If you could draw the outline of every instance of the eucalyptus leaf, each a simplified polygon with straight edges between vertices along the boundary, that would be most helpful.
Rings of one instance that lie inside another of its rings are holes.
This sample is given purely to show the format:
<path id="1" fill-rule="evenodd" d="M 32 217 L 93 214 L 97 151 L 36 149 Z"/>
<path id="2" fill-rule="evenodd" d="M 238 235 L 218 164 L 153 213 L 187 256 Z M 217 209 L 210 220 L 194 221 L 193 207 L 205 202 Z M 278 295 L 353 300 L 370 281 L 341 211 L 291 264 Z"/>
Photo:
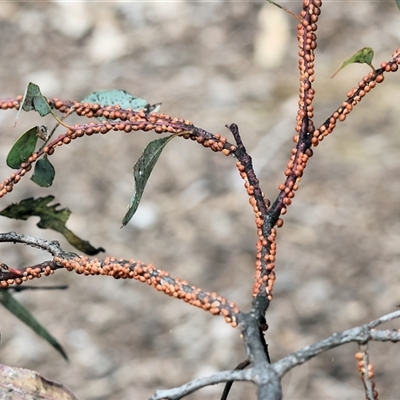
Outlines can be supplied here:
<path id="1" fill-rule="evenodd" d="M 11 295 L 9 291 L 5 289 L 0 289 L 0 303 L 14 315 L 34 331 L 38 335 L 44 339 L 60 353 L 64 359 L 68 361 L 68 357 L 66 353 L 62 347 L 54 337 L 48 332 L 46 328 L 42 326 L 30 312 L 28 309 L 27 309 Z"/>
<path id="2" fill-rule="evenodd" d="M 27 87 L 26 89 L 22 100 L 21 105 L 16 116 L 15 122 L 14 126 L 15 126 L 19 117 L 21 110 L 28 111 L 34 109 L 33 102 L 33 98 L 38 95 L 41 95 L 40 89 L 38 85 L 35 84 L 30 82 Z"/>
<path id="3" fill-rule="evenodd" d="M 48 159 L 46 154 L 43 158 L 37 161 L 35 167 L 34 172 L 31 178 L 33 182 L 42 187 L 49 187 L 52 185 L 55 175 L 55 170 L 53 166 Z"/>
<path id="4" fill-rule="evenodd" d="M 46 99 L 42 94 L 40 90 L 39 86 L 31 82 L 30 82 L 27 87 L 21 106 L 22 110 L 27 111 L 35 110 L 42 116 L 44 116 L 51 112 L 50 107 Z"/>
<path id="5" fill-rule="evenodd" d="M 160 155 L 165 147 L 177 134 L 173 134 L 173 135 L 152 141 L 148 144 L 143 153 L 134 166 L 133 173 L 135 184 L 135 189 L 132 195 L 128 211 L 124 217 L 122 223 L 124 227 L 131 219 L 137 210 L 143 194 L 146 185 L 152 171 L 157 162 Z"/>
<path id="6" fill-rule="evenodd" d="M 50 113 L 52 113 L 52 111 L 49 104 L 48 104 L 47 100 L 44 96 L 40 95 L 33 97 L 33 104 L 34 110 L 38 112 L 42 117 Z"/>
<path id="7" fill-rule="evenodd" d="M 332 78 L 342 69 L 348 65 L 354 63 L 364 63 L 368 65 L 372 68 L 373 72 L 375 69 L 372 64 L 372 60 L 374 55 L 374 52 L 372 48 L 368 47 L 364 47 L 357 52 L 352 56 L 341 64 L 331 77 Z"/>
<path id="8" fill-rule="evenodd" d="M 6 162 L 9 167 L 13 169 L 19 169 L 22 163 L 26 162 L 30 156 L 34 153 L 38 137 L 37 134 L 39 126 L 36 126 L 23 133 L 15 143 L 11 149 L 7 156 Z"/>
<path id="9" fill-rule="evenodd" d="M 123 109 L 130 109 L 134 111 L 144 110 L 147 113 L 158 112 L 161 106 L 161 103 L 157 103 L 151 106 L 146 100 L 132 95 L 124 90 L 112 89 L 114 90 L 107 90 L 94 92 L 85 97 L 80 103 L 94 103 L 98 104 L 102 106 L 112 106 L 119 105 Z M 105 119 L 101 117 L 100 120 Z"/>
<path id="10" fill-rule="evenodd" d="M 34 109 L 33 100 L 35 96 L 42 96 L 39 86 L 31 82 L 29 82 L 25 92 L 24 97 L 22 101 L 21 106 L 24 111 L 30 111 Z"/>
<path id="11" fill-rule="evenodd" d="M 54 196 L 50 195 L 45 197 L 36 199 L 30 198 L 23 200 L 17 204 L 12 204 L 1 211 L 0 210 L 0 215 L 10 218 L 22 220 L 27 220 L 29 217 L 36 216 L 40 217 L 40 221 L 36 225 L 42 229 L 52 229 L 62 234 L 68 241 L 72 245 L 79 250 L 84 252 L 89 255 L 95 255 L 102 251 L 106 251 L 102 247 L 98 248 L 93 247 L 89 242 L 78 237 L 66 227 L 66 223 L 71 213 L 69 209 L 64 208 L 59 210 L 57 208 L 60 204 L 51 205 L 47 205 L 54 200 Z"/>
<path id="12" fill-rule="evenodd" d="M 34 110 L 38 112 L 42 117 L 50 113 L 57 119 L 56 115 L 52 111 L 50 106 L 46 98 L 42 94 L 40 90 L 39 86 L 31 82 L 30 81 L 27 87 L 15 120 L 15 126 L 19 117 L 21 110 L 28 111 Z"/>

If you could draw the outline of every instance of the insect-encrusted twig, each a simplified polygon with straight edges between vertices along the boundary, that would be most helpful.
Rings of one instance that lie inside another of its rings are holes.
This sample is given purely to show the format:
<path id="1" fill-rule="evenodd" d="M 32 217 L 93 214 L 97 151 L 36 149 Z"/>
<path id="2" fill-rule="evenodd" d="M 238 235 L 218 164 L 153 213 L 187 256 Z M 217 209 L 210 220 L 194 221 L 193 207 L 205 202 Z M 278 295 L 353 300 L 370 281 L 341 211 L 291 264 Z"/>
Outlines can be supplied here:
<path id="1" fill-rule="evenodd" d="M 56 270 L 64 268 L 69 271 L 74 271 L 79 274 L 88 275 L 102 275 L 111 276 L 117 279 L 135 279 L 152 286 L 157 290 L 207 311 L 214 315 L 222 315 L 227 323 L 235 327 L 238 323 L 237 318 L 240 312 L 237 306 L 216 293 L 209 293 L 190 285 L 186 281 L 172 277 L 165 271 L 156 269 L 152 264 L 145 264 L 140 261 L 117 259 L 113 257 L 107 257 L 103 260 L 93 259 L 86 257 L 81 257 L 73 253 L 64 252 L 57 241 L 50 241 L 10 232 L 0 234 L 0 242 L 7 242 L 22 243 L 48 251 L 53 255 L 53 260 L 18 270 L 7 270 L 0 273 L 0 288 L 5 288 L 15 284 L 19 285 L 28 280 L 53 274 Z"/>

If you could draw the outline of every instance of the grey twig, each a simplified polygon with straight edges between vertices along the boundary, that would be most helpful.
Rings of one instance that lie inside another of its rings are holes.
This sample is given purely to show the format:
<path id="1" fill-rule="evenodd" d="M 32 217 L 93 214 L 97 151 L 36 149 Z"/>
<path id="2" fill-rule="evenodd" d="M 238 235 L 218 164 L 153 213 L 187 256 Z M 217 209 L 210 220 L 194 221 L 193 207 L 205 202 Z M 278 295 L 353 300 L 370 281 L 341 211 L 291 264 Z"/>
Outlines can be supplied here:
<path id="1" fill-rule="evenodd" d="M 293 368 L 300 365 L 322 353 L 328 350 L 350 342 L 356 342 L 363 345 L 371 341 L 400 341 L 400 332 L 396 330 L 375 330 L 375 327 L 383 323 L 400 317 L 400 311 L 396 311 L 361 326 L 352 328 L 343 332 L 335 333 L 329 337 L 291 354 L 272 364 L 267 362 L 265 353 L 259 345 L 259 337 L 260 333 L 252 321 L 251 314 L 241 314 L 241 327 L 248 353 L 252 354 L 252 367 L 246 370 L 223 371 L 204 378 L 197 379 L 179 387 L 167 390 L 159 390 L 149 400 L 157 400 L 166 399 L 173 400 L 180 399 L 193 392 L 207 386 L 230 381 L 250 381 L 258 385 L 258 399 L 269 400 L 278 400 L 282 398 L 280 382 L 283 375 Z"/>
<path id="2" fill-rule="evenodd" d="M 368 344 L 359 344 L 359 348 L 361 353 L 362 353 L 362 361 L 364 366 L 363 369 L 365 370 L 361 370 L 361 375 L 363 382 L 365 391 L 366 399 L 369 400 L 373 400 L 375 399 L 373 387 L 373 383 L 369 374 L 368 367 L 370 364 L 369 359 Z"/>
<path id="3" fill-rule="evenodd" d="M 185 396 L 195 391 L 204 387 L 212 385 L 229 381 L 254 381 L 254 373 L 252 368 L 247 370 L 235 371 L 224 371 L 216 373 L 207 377 L 197 379 L 176 388 L 171 389 L 167 390 L 159 390 L 152 396 L 150 400 L 157 400 L 166 399 L 173 400 L 180 399 Z"/>
<path id="4" fill-rule="evenodd" d="M 293 368 L 302 364 L 320 354 L 326 351 L 347 343 L 354 342 L 364 344 L 370 341 L 400 341 L 400 332 L 391 330 L 377 331 L 374 328 L 380 324 L 400 317 L 400 310 L 381 317 L 364 325 L 347 330 L 339 333 L 335 333 L 327 338 L 311 345 L 307 346 L 302 349 L 291 354 L 274 363 L 272 366 L 281 377 Z"/>
<path id="5" fill-rule="evenodd" d="M 72 255 L 74 253 L 68 253 L 63 250 L 62 249 L 58 241 L 50 241 L 14 232 L 9 232 L 7 233 L 0 233 L 0 242 L 9 242 L 26 244 L 32 247 L 47 251 L 54 257 L 64 257 Z"/>

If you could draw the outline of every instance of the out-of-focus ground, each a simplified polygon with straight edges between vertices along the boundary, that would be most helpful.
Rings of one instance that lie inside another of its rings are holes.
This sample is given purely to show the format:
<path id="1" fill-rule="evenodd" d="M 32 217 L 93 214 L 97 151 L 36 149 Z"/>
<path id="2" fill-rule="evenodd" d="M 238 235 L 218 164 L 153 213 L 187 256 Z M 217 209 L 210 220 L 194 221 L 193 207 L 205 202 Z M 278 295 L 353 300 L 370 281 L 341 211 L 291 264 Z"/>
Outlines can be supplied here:
<path id="1" fill-rule="evenodd" d="M 38 84 L 46 96 L 80 100 L 94 90 L 121 88 L 152 103 L 163 102 L 162 112 L 191 120 L 199 127 L 231 137 L 224 124 L 237 123 L 267 197 L 274 200 L 292 147 L 298 92 L 296 21 L 278 8 L 259 2 L 2 2 L 0 9 L 0 98 L 22 95 L 29 80 Z M 266 316 L 270 327 L 266 337 L 273 360 L 337 332 L 366 322 L 394 310 L 399 301 L 400 257 L 400 74 L 391 74 L 357 106 L 353 113 L 317 148 L 279 234 L 274 299 Z M 57 174 L 53 187 L 41 190 L 27 178 L 16 186 L 13 192 L 1 200 L 1 208 L 27 197 L 55 194 L 57 202 L 73 211 L 67 226 L 96 246 L 105 246 L 107 255 L 144 260 L 208 291 L 217 291 L 246 310 L 250 307 L 256 236 L 251 208 L 232 159 L 214 153 L 189 141 L 175 139 L 165 150 L 150 179 L 139 212 L 125 229 L 119 228 L 133 189 L 132 166 L 149 140 L 156 138 L 155 133 L 112 133 L 81 139 L 59 149 L 52 158 Z M 50 347 L 4 309 L 0 309 L 0 363 L 32 369 L 71 388 L 80 399 L 147 399 L 158 389 L 169 388 L 216 371 L 234 368 L 245 357 L 238 331 L 225 324 L 221 317 L 214 317 L 134 281 L 119 281 L 103 277 L 85 277 L 59 271 L 54 277 L 41 279 L 33 285 L 69 284 L 68 291 L 25 292 L 15 296 L 59 339 L 71 358 L 68 365 Z M 339 64 L 365 45 L 375 48 L 374 66 L 388 59 L 400 43 L 400 12 L 394 2 L 359 2 L 337 1 L 324 3 L 318 29 L 316 72 L 315 125 L 319 125 L 344 101 L 346 94 L 370 69 L 365 65 L 350 65 L 331 81 L 330 77 Z M 354 355 L 358 347 L 351 344 L 326 353 L 288 374 L 283 381 L 285 399 L 352 399 L 364 397 Z M 371 344 L 372 361 L 375 365 L 377 387 L 382 399 L 399 398 L 400 347 L 387 344 Z M 43 122 L 36 113 L 22 114 L 14 129 L 15 111 L 0 112 L 0 180 L 11 174 L 4 161 L 10 146 L 25 129 Z M 1 245 L 0 261 L 19 268 L 45 260 L 48 256 L 23 246 Z M 25 222 L 1 219 L 1 231 L 15 231 L 59 240 L 66 249 L 73 250 L 59 234 L 36 228 L 37 217 Z M 255 399 L 255 390 L 251 384 L 236 383 L 229 399 Z M 215 386 L 191 395 L 189 399 L 218 399 L 223 387 Z M 284 3 L 291 10 L 299 11 L 299 1 Z"/>

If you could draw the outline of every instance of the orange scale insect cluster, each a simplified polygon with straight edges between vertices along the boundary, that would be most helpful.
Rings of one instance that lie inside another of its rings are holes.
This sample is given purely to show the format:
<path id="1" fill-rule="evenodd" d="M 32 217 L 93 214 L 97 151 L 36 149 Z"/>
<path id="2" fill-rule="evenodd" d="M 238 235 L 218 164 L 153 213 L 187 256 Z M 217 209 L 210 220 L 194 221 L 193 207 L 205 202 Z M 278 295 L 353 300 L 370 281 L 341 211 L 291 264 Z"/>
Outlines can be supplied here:
<path id="1" fill-rule="evenodd" d="M 0 100 L 0 108 L 1 110 L 14 109 L 19 109 L 20 105 L 20 101 L 21 102 L 23 97 L 21 96 L 19 96 L 15 99 L 6 99 Z"/>
<path id="2" fill-rule="evenodd" d="M 21 274 L 21 276 L 10 279 L 5 280 L 0 282 L 0 288 L 6 288 L 12 285 L 19 285 L 26 281 L 41 277 L 43 275 L 48 276 L 54 274 L 54 270 L 49 266 L 45 266 L 43 267 L 29 267 L 24 270 Z"/>
<path id="3" fill-rule="evenodd" d="M 0 289 L 4 289 L 7 288 L 12 285 L 19 285 L 28 280 L 29 279 L 33 279 L 33 276 L 29 278 L 27 275 L 24 275 L 24 276 L 16 278 L 4 280 L 0 281 Z"/>
<path id="4" fill-rule="evenodd" d="M 287 207 L 291 205 L 296 191 L 298 190 L 300 181 L 308 161 L 313 155 L 312 149 L 308 148 L 303 152 L 297 148 L 292 148 L 291 156 L 286 167 L 285 174 L 287 177 L 286 181 L 278 186 L 278 188 L 282 195 L 282 202 L 281 215 L 285 215 L 287 211 Z M 278 228 L 283 226 L 283 221 L 280 217 L 277 222 L 276 225 Z M 293 140 L 298 140 L 297 135 Z"/>
<path id="5" fill-rule="evenodd" d="M 93 117 L 103 117 L 108 119 L 103 121 L 71 126 L 65 133 L 59 136 L 40 151 L 30 156 L 27 162 L 23 163 L 20 169 L 14 173 L 0 184 L 0 198 L 13 190 L 13 186 L 31 169 L 33 163 L 43 154 L 52 155 L 57 147 L 71 143 L 72 140 L 85 136 L 90 136 L 96 134 L 105 134 L 111 131 L 120 131 L 128 133 L 132 131 L 153 131 L 160 133 L 180 134 L 186 139 L 191 139 L 216 152 L 221 152 L 227 156 L 235 152 L 237 148 L 220 135 L 213 135 L 207 132 L 200 134 L 200 130 L 194 126 L 191 121 L 177 118 L 173 118 L 168 115 L 162 113 L 158 114 L 156 113 L 146 114 L 144 110 L 137 111 L 127 110 L 123 110 L 119 105 L 103 107 L 98 104 L 94 104 L 65 101 L 56 98 L 48 101 L 50 106 L 62 112 L 67 113 L 73 110 L 80 116 Z M 22 95 L 15 100 L 3 100 L 0 104 L 5 108 L 18 108 L 22 100 Z"/>
<path id="6" fill-rule="evenodd" d="M 270 200 L 265 197 L 264 193 L 260 192 L 256 198 L 256 185 L 258 190 L 258 180 L 254 175 L 251 181 L 248 174 L 252 172 L 250 163 L 247 170 L 240 160 L 235 164 L 239 171 L 240 175 L 244 181 L 244 185 L 249 196 L 249 201 L 255 215 L 255 221 L 257 229 L 258 240 L 256 244 L 256 264 L 255 283 L 253 287 L 253 297 L 259 295 L 261 291 L 265 291 L 269 300 L 272 300 L 272 292 L 274 284 L 276 278 L 274 270 L 275 266 L 276 248 L 276 229 L 272 228 L 270 233 L 266 239 L 264 236 L 264 219 L 270 205 Z M 282 219 L 278 219 L 276 223 L 277 227 L 282 226 L 283 223 Z M 261 200 L 264 204 L 259 204 Z"/>
<path id="7" fill-rule="evenodd" d="M 200 144 L 204 147 L 209 148 L 215 152 L 221 152 L 225 155 L 228 156 L 236 151 L 237 147 L 233 145 L 228 143 L 227 139 L 219 134 L 212 135 L 209 139 L 204 136 L 200 135 L 195 129 L 193 134 L 182 135 L 184 139 L 190 139 Z"/>
<path id="8" fill-rule="evenodd" d="M 52 103 L 54 107 L 61 111 L 66 112 L 73 106 L 77 115 L 90 118 L 95 117 L 103 117 L 109 120 L 100 124 L 96 123 L 85 125 L 76 126 L 67 133 L 72 139 L 85 135 L 91 135 L 95 133 L 106 133 L 111 130 L 128 132 L 141 130 L 146 131 L 154 131 L 159 134 L 162 133 L 183 133 L 183 138 L 187 139 L 191 139 L 216 152 L 222 152 L 227 156 L 236 151 L 236 146 L 229 144 L 226 138 L 218 134 L 210 135 L 208 139 L 202 135 L 197 134 L 194 126 L 191 121 L 172 117 L 162 113 L 153 113 L 147 114 L 144 110 L 136 111 L 121 109 L 119 105 L 103 107 L 97 104 L 81 103 L 76 102 L 72 103 L 64 102 L 53 98 Z M 110 120 L 118 120 L 121 122 L 111 122 Z M 79 130 L 76 134 L 74 130 Z"/>
<path id="9" fill-rule="evenodd" d="M 358 362 L 357 363 L 357 368 L 361 375 L 361 377 L 362 381 L 366 377 L 370 380 L 371 380 L 371 384 L 373 389 L 373 393 L 374 399 L 378 399 L 379 394 L 378 393 L 375 389 L 375 382 L 371 379 L 375 377 L 374 369 L 374 365 L 370 363 L 367 365 L 365 365 L 365 358 L 364 353 L 360 352 L 359 352 L 355 354 L 355 357 Z"/>
<path id="10" fill-rule="evenodd" d="M 314 89 L 311 86 L 314 79 L 315 56 L 314 51 L 317 47 L 315 31 L 317 30 L 317 23 L 322 2 L 317 0 L 304 1 L 304 8 L 301 12 L 302 22 L 297 27 L 297 34 L 299 49 L 299 60 L 298 64 L 300 73 L 299 109 L 296 120 L 296 131 L 300 133 L 304 121 L 306 117 L 309 124 L 306 131 L 312 132 L 313 128 L 311 120 L 314 115 L 314 110 L 312 103 L 315 93 Z"/>
<path id="11" fill-rule="evenodd" d="M 26 163 L 22 163 L 20 169 L 10 175 L 10 177 L 5 179 L 1 184 L 0 182 L 0 198 L 4 197 L 7 193 L 10 193 L 13 189 L 15 184 L 19 182 L 22 177 L 29 171 L 30 171 L 32 167 L 31 165 L 33 161 L 34 157 L 32 156 L 31 156 Z"/>
<path id="12" fill-rule="evenodd" d="M 143 110 L 135 111 L 128 109 L 122 109 L 119 105 L 109 106 L 102 106 L 98 104 L 62 101 L 54 98 L 50 103 L 57 109 L 62 112 L 68 112 L 72 107 L 77 115 L 92 118 L 106 118 L 111 125 L 110 129 L 129 132 L 133 130 L 141 130 L 148 131 L 153 130 L 157 133 L 178 133 L 183 132 L 185 127 L 189 127 L 193 126 L 193 122 L 183 119 L 173 118 L 168 115 L 161 113 L 147 113 Z M 120 120 L 114 123 L 112 120 Z"/>
<path id="13" fill-rule="evenodd" d="M 119 259 L 112 257 L 107 257 L 102 261 L 85 257 L 78 257 L 68 260 L 57 257 L 53 260 L 69 271 L 74 271 L 79 274 L 88 275 L 102 275 L 111 276 L 117 279 L 134 279 L 147 284 L 168 295 L 182 300 L 190 304 L 210 312 L 214 315 L 222 315 L 227 323 L 235 327 L 237 323 L 235 316 L 240 311 L 234 303 L 229 303 L 223 298 L 215 293 L 206 293 L 192 286 L 188 286 L 187 282 L 182 280 L 171 278 L 167 272 L 155 269 L 152 264 L 146 265 L 139 261 Z"/>
<path id="14" fill-rule="evenodd" d="M 262 229 L 264 222 L 264 217 L 262 212 L 259 207 L 257 200 L 255 196 L 255 188 L 251 183 L 250 185 L 249 179 L 244 166 L 239 160 L 236 164 L 241 177 L 244 181 L 244 186 L 246 190 L 249 197 L 249 202 L 252 207 L 255 216 L 255 220 L 257 231 L 259 238 L 263 237 L 262 236 Z M 262 193 L 263 200 L 266 210 L 270 205 L 270 200 L 266 198 L 264 193 Z M 256 182 L 258 185 L 258 180 Z"/>
<path id="15" fill-rule="evenodd" d="M 276 275 L 274 271 L 277 246 L 276 245 L 276 228 L 272 228 L 269 236 L 265 239 L 261 234 L 256 246 L 257 253 L 256 258 L 256 264 L 255 283 L 253 287 L 253 297 L 259 294 L 263 287 L 265 287 L 268 299 L 271 301 L 273 297 L 273 289 L 276 278 Z M 265 270 L 263 270 L 262 265 L 265 265 Z M 263 249 L 269 249 L 266 253 Z"/>
<path id="16" fill-rule="evenodd" d="M 316 38 L 317 23 L 322 2 L 319 0 L 307 0 L 303 2 L 304 9 L 300 13 L 302 21 L 297 27 L 297 33 L 299 49 L 299 68 L 300 74 L 299 107 L 296 119 L 296 134 L 292 139 L 298 145 L 293 149 L 285 171 L 286 182 L 277 186 L 282 193 L 282 202 L 281 215 L 285 214 L 288 206 L 292 203 L 295 193 L 298 188 L 298 184 L 309 159 L 313 154 L 312 150 L 306 147 L 304 143 L 304 138 L 312 135 L 315 129 L 312 120 L 314 116 L 314 109 L 312 104 L 315 94 L 312 84 L 314 80 L 314 76 L 315 56 L 314 51 L 317 47 Z M 281 227 L 284 221 L 280 218 L 277 222 L 277 227 Z M 303 142 L 300 146 L 300 134 Z"/>
<path id="17" fill-rule="evenodd" d="M 314 80 L 315 55 L 313 51 L 317 48 L 316 37 L 317 23 L 321 10 L 322 0 L 304 0 L 303 9 L 300 14 L 301 20 L 297 27 L 297 34 L 299 50 L 299 58 L 298 65 L 300 73 L 300 83 L 298 107 L 295 130 L 298 134 L 293 137 L 293 141 L 298 145 L 293 149 L 285 171 L 286 181 L 278 186 L 280 192 L 280 200 L 278 208 L 280 215 L 284 215 L 292 202 L 300 180 L 309 159 L 314 154 L 307 144 L 315 129 L 312 120 L 314 116 L 314 109 L 312 104 L 315 94 L 312 84 Z M 257 245 L 256 274 L 256 282 L 253 289 L 253 295 L 257 295 L 262 287 L 266 288 L 268 298 L 272 300 L 272 291 L 276 277 L 274 273 L 276 252 L 276 228 L 283 227 L 283 218 L 278 218 L 268 237 L 264 238 L 259 222 L 256 218 L 259 238 Z M 250 196 L 252 187 L 246 187 Z"/>
<path id="18" fill-rule="evenodd" d="M 58 110 L 59 111 L 66 114 L 66 113 L 70 112 L 74 105 L 74 102 L 68 101 L 63 101 L 57 98 L 53 98 L 55 99 L 48 99 L 48 102 L 50 106 L 51 107 Z"/>
<path id="19" fill-rule="evenodd" d="M 380 73 L 371 72 L 367 75 L 359 82 L 357 87 L 350 90 L 347 94 L 348 99 L 338 108 L 324 124 L 313 132 L 312 145 L 315 147 L 327 136 L 334 130 L 338 121 L 343 122 L 347 116 L 366 94 L 376 87 L 376 84 L 382 83 L 384 80 L 383 72 L 395 72 L 398 68 L 398 63 L 400 63 L 400 57 L 397 60 L 397 62 L 387 63 L 385 62 L 381 63 L 381 68 Z M 400 54 L 400 48 L 398 53 L 393 56 L 400 56 Z"/>
<path id="20" fill-rule="evenodd" d="M 72 139 L 74 139 L 79 136 L 75 134 L 74 128 L 70 128 L 65 134 L 59 136 L 52 144 L 45 147 L 41 151 L 34 153 L 23 163 L 17 171 L 12 173 L 9 178 L 6 178 L 0 185 L 0 198 L 4 196 L 8 193 L 12 191 L 15 184 L 19 182 L 24 175 L 31 170 L 32 166 L 41 155 L 45 154 L 50 155 L 54 154 L 55 148 L 70 143 Z"/>

